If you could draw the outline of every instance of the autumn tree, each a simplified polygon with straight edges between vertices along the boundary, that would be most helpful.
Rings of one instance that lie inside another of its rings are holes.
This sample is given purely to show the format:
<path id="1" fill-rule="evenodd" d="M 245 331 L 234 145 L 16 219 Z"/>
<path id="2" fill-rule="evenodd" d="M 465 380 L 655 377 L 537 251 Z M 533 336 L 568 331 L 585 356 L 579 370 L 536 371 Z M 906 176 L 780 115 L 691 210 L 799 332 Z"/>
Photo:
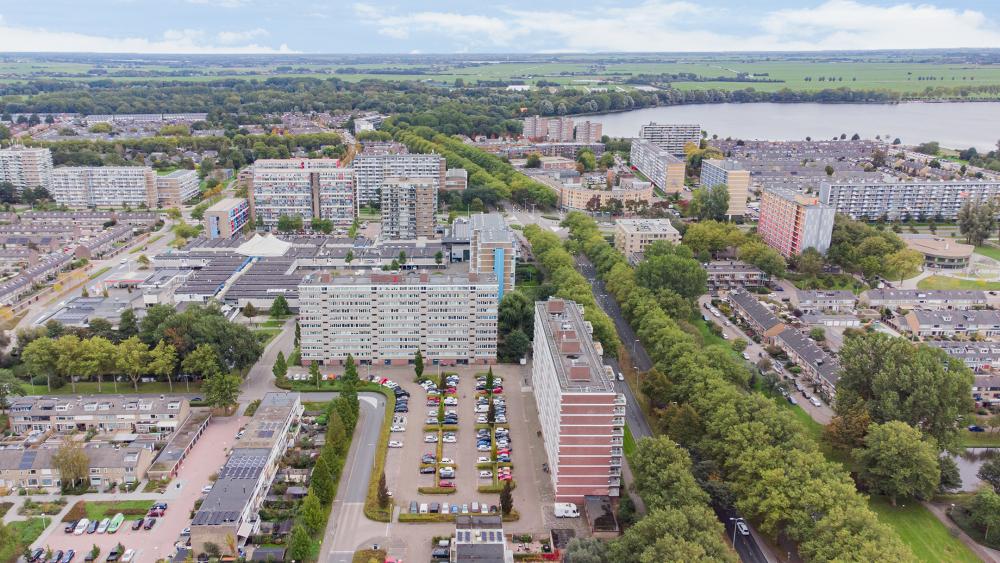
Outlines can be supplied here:
<path id="1" fill-rule="evenodd" d="M 90 463 L 89 458 L 84 450 L 81 442 L 67 436 L 52 457 L 53 468 L 58 469 L 63 490 L 67 491 L 87 482 L 89 478 Z"/>

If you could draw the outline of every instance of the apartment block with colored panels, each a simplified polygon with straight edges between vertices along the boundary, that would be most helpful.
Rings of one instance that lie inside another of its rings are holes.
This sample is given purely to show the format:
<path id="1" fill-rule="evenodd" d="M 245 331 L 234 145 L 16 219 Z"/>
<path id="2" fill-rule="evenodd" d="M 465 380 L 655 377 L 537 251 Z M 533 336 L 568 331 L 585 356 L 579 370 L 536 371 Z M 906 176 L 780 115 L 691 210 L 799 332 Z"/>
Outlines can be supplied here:
<path id="1" fill-rule="evenodd" d="M 210 239 L 221 238 L 230 238 L 237 233 L 250 221 L 250 207 L 247 199 L 237 198 L 226 198 L 209 207 L 204 213 L 206 232 Z"/>
<path id="2" fill-rule="evenodd" d="M 274 229 L 282 215 L 301 218 L 306 228 L 313 218 L 330 220 L 335 227 L 348 228 L 352 223 L 355 215 L 355 170 L 340 167 L 337 159 L 271 159 L 255 161 L 251 194 L 251 215 L 260 220 L 266 228 Z"/>
<path id="3" fill-rule="evenodd" d="M 768 188 L 762 193 L 758 226 L 758 233 L 765 243 L 779 251 L 785 257 L 799 254 L 810 246 L 823 254 L 829 249 L 836 209 L 828 205 L 821 203 L 817 197 L 798 193 L 784 188 Z"/>
<path id="4" fill-rule="evenodd" d="M 625 397 L 616 392 L 612 378 L 607 375 L 592 337 L 592 326 L 583 319 L 581 306 L 571 301 L 552 299 L 535 304 L 532 381 L 556 502 L 582 503 L 585 496 L 618 496 L 620 491 L 625 417 Z"/>

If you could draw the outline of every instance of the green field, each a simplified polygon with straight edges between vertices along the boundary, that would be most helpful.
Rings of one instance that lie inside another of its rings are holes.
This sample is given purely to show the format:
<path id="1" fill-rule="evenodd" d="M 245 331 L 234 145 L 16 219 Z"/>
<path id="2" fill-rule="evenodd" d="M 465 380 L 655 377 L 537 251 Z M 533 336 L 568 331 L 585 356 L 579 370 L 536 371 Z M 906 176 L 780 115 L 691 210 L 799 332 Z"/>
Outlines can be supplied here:
<path id="1" fill-rule="evenodd" d="M 974 252 L 976 253 L 998 261 L 1000 261 L 1000 248 L 995 247 L 991 246 L 977 246 Z"/>
<path id="2" fill-rule="evenodd" d="M 5 563 L 17 561 L 20 556 L 22 551 L 37 539 L 45 529 L 47 523 L 51 522 L 52 518 L 44 518 L 39 517 L 26 520 L 11 522 L 8 526 L 15 532 L 17 541 L 8 543 L 0 546 L 0 563 Z"/>
<path id="3" fill-rule="evenodd" d="M 886 499 L 874 496 L 870 501 L 870 506 L 878 515 L 880 520 L 892 526 L 903 540 L 911 549 L 919 560 L 927 562 L 979 562 L 979 558 L 959 540 L 951 535 L 947 527 L 940 522 L 928 509 L 916 502 L 901 503 L 896 507 L 892 507 Z"/>
<path id="4" fill-rule="evenodd" d="M 917 285 L 918 289 L 935 290 L 982 290 L 987 291 L 996 290 L 1000 290 L 1000 282 L 992 282 L 977 280 L 969 280 L 937 275 L 933 275 L 919 281 Z"/>

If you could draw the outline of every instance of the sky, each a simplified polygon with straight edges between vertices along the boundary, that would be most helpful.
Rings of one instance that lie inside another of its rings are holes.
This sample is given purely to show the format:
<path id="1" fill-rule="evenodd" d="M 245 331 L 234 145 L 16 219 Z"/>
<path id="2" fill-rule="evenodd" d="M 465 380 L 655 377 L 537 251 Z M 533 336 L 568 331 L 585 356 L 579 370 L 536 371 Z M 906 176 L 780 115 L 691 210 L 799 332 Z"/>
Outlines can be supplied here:
<path id="1" fill-rule="evenodd" d="M 584 2 L 573 0 L 331 0 L 0 0 L 0 52 L 230 53 L 439 53 L 777 51 L 1000 47 L 1000 1 L 946 0 L 599 0 Z"/>

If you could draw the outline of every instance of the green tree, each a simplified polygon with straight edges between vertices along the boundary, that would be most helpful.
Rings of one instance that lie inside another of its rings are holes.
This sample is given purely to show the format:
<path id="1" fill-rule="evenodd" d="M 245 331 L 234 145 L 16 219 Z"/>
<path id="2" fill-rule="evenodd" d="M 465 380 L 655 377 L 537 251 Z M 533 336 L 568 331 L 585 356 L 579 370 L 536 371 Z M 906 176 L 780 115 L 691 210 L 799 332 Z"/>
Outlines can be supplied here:
<path id="1" fill-rule="evenodd" d="M 443 264 L 444 259 L 444 255 L 442 251 L 437 251 L 434 256 L 435 264 L 439 265 Z"/>
<path id="2" fill-rule="evenodd" d="M 851 504 L 846 506 L 836 506 L 817 522 L 814 531 L 799 544 L 799 552 L 806 561 L 895 561 L 900 562 L 916 560 L 912 553 L 901 541 L 899 535 L 878 520 L 877 516 L 870 510 L 859 504 Z"/>
<path id="3" fill-rule="evenodd" d="M 9 396 L 25 396 L 25 390 L 21 381 L 17 379 L 12 371 L 8 369 L 0 369 L 0 413 L 6 413 L 9 406 Z"/>
<path id="4" fill-rule="evenodd" d="M 53 467 L 58 470 L 63 490 L 70 490 L 84 483 L 89 483 L 90 462 L 81 442 L 67 437 L 61 444 L 53 456 L 52 461 Z"/>
<path id="5" fill-rule="evenodd" d="M 240 387 L 241 381 L 239 377 L 230 373 L 218 373 L 207 378 L 204 383 L 203 388 L 206 402 L 211 406 L 216 408 L 225 409 L 238 404 Z"/>
<path id="6" fill-rule="evenodd" d="M 691 473 L 691 462 L 688 453 L 667 437 L 660 436 L 655 438 L 644 438 L 638 442 L 636 450 L 629 462 L 633 472 L 635 490 L 640 494 L 650 510 L 691 505 L 707 504 L 708 496 L 698 485 Z"/>
<path id="7" fill-rule="evenodd" d="M 502 361 L 510 362 L 517 361 L 522 358 L 526 357 L 528 351 L 531 347 L 531 342 L 528 336 L 520 329 L 515 329 L 504 337 L 499 346 L 498 353 Z"/>
<path id="8" fill-rule="evenodd" d="M 291 314 L 291 311 L 288 303 L 285 297 L 279 294 L 274 299 L 269 310 L 269 312 L 272 317 L 279 318 L 287 316 Z"/>
<path id="9" fill-rule="evenodd" d="M 413 359 L 414 367 L 414 371 L 417 379 L 419 380 L 422 378 L 424 371 L 424 362 L 421 350 L 418 349 L 415 354 Z"/>
<path id="10" fill-rule="evenodd" d="M 378 503 L 380 507 L 384 509 L 389 506 L 390 500 L 389 492 L 387 487 L 385 475 L 384 470 L 380 477 L 378 488 Z"/>
<path id="11" fill-rule="evenodd" d="M 825 172 L 828 177 L 833 175 L 835 171 L 832 165 L 826 165 L 824 169 Z"/>
<path id="12" fill-rule="evenodd" d="M 924 255 L 918 251 L 910 249 L 901 249 L 886 256 L 884 260 L 884 274 L 886 278 L 893 279 L 897 279 L 901 282 L 905 279 L 912 277 L 918 274 L 924 262 Z"/>
<path id="13" fill-rule="evenodd" d="M 117 368 L 117 349 L 114 343 L 107 338 L 100 336 L 95 336 L 82 341 L 83 357 L 79 366 L 79 374 L 87 380 L 96 377 L 98 385 L 98 393 L 102 391 L 103 376 L 114 374 Z M 117 391 L 117 380 L 114 385 Z"/>
<path id="14" fill-rule="evenodd" d="M 29 374 L 36 376 L 45 376 L 48 391 L 52 391 L 52 380 L 57 374 L 57 364 L 58 356 L 54 340 L 46 336 L 44 336 L 31 341 L 25 346 L 21 354 L 22 361 L 27 368 Z"/>
<path id="15" fill-rule="evenodd" d="M 117 372 L 127 375 L 133 383 L 134 390 L 138 392 L 138 382 L 142 375 L 148 372 L 148 365 L 150 358 L 149 347 L 137 337 L 131 337 L 120 342 L 117 346 L 116 362 Z"/>
<path id="16" fill-rule="evenodd" d="M 167 379 L 171 394 L 173 390 L 172 376 L 176 368 L 178 361 L 178 355 L 176 349 L 173 345 L 168 344 L 164 341 L 160 341 L 149 353 L 149 361 L 148 370 L 151 374 L 162 377 Z"/>
<path id="17" fill-rule="evenodd" d="M 69 380 L 74 394 L 76 391 L 76 380 L 80 373 L 81 364 L 84 356 L 84 352 L 80 338 L 73 334 L 65 334 L 54 341 L 57 356 L 56 367 L 57 371 L 63 380 Z"/>
<path id="18" fill-rule="evenodd" d="M 311 490 L 305 497 L 299 509 L 302 523 L 311 534 L 316 534 L 321 531 L 325 523 L 324 512 L 320 500 Z"/>
<path id="19" fill-rule="evenodd" d="M 287 375 L 288 368 L 284 354 L 282 351 L 279 351 L 276 358 L 275 363 L 272 369 L 272 373 L 274 374 L 276 379 L 283 380 Z"/>
<path id="20" fill-rule="evenodd" d="M 593 171 L 597 165 L 597 160 L 593 152 L 589 150 L 581 150 L 577 155 L 576 160 L 585 172 Z"/>
<path id="21" fill-rule="evenodd" d="M 826 337 L 825 330 L 821 327 L 817 326 L 810 329 L 809 334 L 810 338 L 817 342 L 821 342 L 825 341 Z"/>
<path id="22" fill-rule="evenodd" d="M 989 457 L 983 464 L 976 475 L 983 481 L 991 485 L 994 491 L 1000 490 L 1000 457 Z"/>
<path id="23" fill-rule="evenodd" d="M 607 546 L 605 542 L 597 538 L 591 537 L 583 538 L 575 537 L 567 545 L 563 557 L 564 563 L 607 563 L 608 559 L 607 552 Z"/>
<path id="24" fill-rule="evenodd" d="M 984 537 L 987 543 L 991 528 L 995 529 L 1000 522 L 1000 496 L 993 489 L 982 489 L 975 496 L 969 506 L 969 513 L 972 520 L 979 527 L 984 530 Z"/>
<path id="25" fill-rule="evenodd" d="M 252 303 L 248 302 L 241 310 L 243 316 L 250 320 L 251 324 L 253 324 L 253 319 L 259 315 L 259 311 Z"/>
<path id="26" fill-rule="evenodd" d="M 996 228 L 996 218 L 998 214 L 998 207 L 993 201 L 982 203 L 968 199 L 959 210 L 957 217 L 960 233 L 965 236 L 968 243 L 980 247 Z"/>
<path id="27" fill-rule="evenodd" d="M 197 374 L 206 379 L 222 372 L 222 368 L 217 350 L 211 344 L 200 344 L 191 352 L 186 356 L 182 362 L 182 368 L 189 374 Z"/>
<path id="28" fill-rule="evenodd" d="M 940 472 L 936 444 L 925 439 L 918 430 L 901 421 L 892 421 L 882 424 L 871 425 L 865 440 L 865 447 L 854 451 L 854 456 L 862 467 L 860 475 L 871 491 L 888 496 L 894 507 L 898 497 L 925 499 L 930 498 L 940 483 Z"/>
<path id="29" fill-rule="evenodd" d="M 787 265 L 783 256 L 774 249 L 762 242 L 758 241 L 748 241 L 738 248 L 738 258 L 757 267 L 765 273 L 772 277 L 780 277 L 784 275 Z"/>
<path id="30" fill-rule="evenodd" d="M 342 456 L 347 453 L 347 432 L 344 424 L 340 416 L 337 412 L 331 411 L 328 415 L 328 420 L 326 434 L 326 447 L 335 453 Z"/>
<path id="31" fill-rule="evenodd" d="M 824 261 L 823 256 L 814 247 L 808 247 L 796 258 L 796 271 L 805 276 L 810 277 L 816 277 L 822 272 Z"/>
<path id="32" fill-rule="evenodd" d="M 309 558 L 311 550 L 311 540 L 308 532 L 302 524 L 298 524 L 293 527 L 289 540 L 287 556 L 294 561 L 305 561 Z"/>
<path id="33" fill-rule="evenodd" d="M 318 218 L 313 218 L 310 223 L 311 229 L 315 232 L 321 232 L 325 234 L 330 234 L 333 230 L 333 224 L 331 220 Z"/>
<path id="34" fill-rule="evenodd" d="M 119 319 L 118 332 L 122 339 L 126 339 L 139 334 L 139 327 L 135 312 L 130 308 L 126 308 L 121 314 Z"/>
<path id="35" fill-rule="evenodd" d="M 541 168 L 541 156 L 537 153 L 532 153 L 527 156 L 526 161 L 525 168 Z"/>
<path id="36" fill-rule="evenodd" d="M 321 456 L 317 458 L 311 477 L 310 488 L 324 505 L 328 504 L 333 500 L 335 493 L 335 486 L 332 478 L 331 469 L 324 458 Z"/>
<path id="37" fill-rule="evenodd" d="M 510 480 L 505 481 L 499 498 L 501 511 L 504 516 L 509 515 L 513 509 L 513 500 L 511 482 Z"/>
<path id="38" fill-rule="evenodd" d="M 635 562 L 650 563 L 668 561 L 710 561 L 735 562 L 736 558 L 723 539 L 725 532 L 713 512 L 704 505 L 698 504 L 677 508 L 652 509 L 649 514 L 627 530 L 623 536 L 608 544 L 608 562 L 613 563 L 630 563 Z"/>
<path id="39" fill-rule="evenodd" d="M 690 255 L 690 250 L 683 246 L 674 245 L 663 241 L 657 241 L 647 248 L 646 259 L 641 262 L 636 270 L 636 279 L 640 285 L 654 291 L 666 287 L 688 299 L 695 299 L 707 291 L 707 274 L 698 261 Z"/>
<path id="40" fill-rule="evenodd" d="M 300 216 L 289 216 L 283 214 L 279 216 L 277 223 L 277 230 L 280 232 L 290 232 L 301 231 L 303 228 L 303 218 Z"/>
<path id="41" fill-rule="evenodd" d="M 688 207 L 690 215 L 700 220 L 725 220 L 729 205 L 730 198 L 728 188 L 724 183 L 716 186 L 698 188 L 693 191 L 691 200 Z"/>
<path id="42" fill-rule="evenodd" d="M 318 363 L 314 362 L 309 367 L 310 378 L 315 384 L 319 390 L 322 379 L 322 375 Z"/>

